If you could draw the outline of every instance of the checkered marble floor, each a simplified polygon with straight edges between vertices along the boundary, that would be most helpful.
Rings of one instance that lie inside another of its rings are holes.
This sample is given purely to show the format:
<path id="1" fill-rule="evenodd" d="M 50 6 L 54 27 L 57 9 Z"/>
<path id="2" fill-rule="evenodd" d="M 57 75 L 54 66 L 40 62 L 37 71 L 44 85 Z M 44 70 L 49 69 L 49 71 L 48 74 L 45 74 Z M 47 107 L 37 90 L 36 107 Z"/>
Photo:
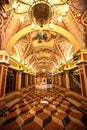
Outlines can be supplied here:
<path id="1" fill-rule="evenodd" d="M 6 111 L 0 115 L 0 130 L 87 130 L 87 115 L 85 114 L 81 111 L 75 106 L 61 95 L 59 93 L 57 89 L 47 90 L 45 91 L 33 89 L 31 90 L 30 90 L 28 94 L 18 102 Z"/>

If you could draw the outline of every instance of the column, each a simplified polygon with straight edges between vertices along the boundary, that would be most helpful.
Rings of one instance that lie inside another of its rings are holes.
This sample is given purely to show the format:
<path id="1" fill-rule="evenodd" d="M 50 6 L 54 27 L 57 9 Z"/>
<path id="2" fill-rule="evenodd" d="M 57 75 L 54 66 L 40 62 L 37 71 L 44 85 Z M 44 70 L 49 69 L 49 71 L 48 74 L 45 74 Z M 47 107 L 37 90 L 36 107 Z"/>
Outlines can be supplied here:
<path id="1" fill-rule="evenodd" d="M 32 78 L 33 82 L 32 80 L 33 84 L 33 87 L 35 87 L 36 83 L 36 76 L 34 74 Z"/>
<path id="2" fill-rule="evenodd" d="M 58 75 L 59 79 L 59 86 L 63 85 L 62 84 L 61 79 L 61 73 L 58 74 L 59 76 Z"/>
<path id="3" fill-rule="evenodd" d="M 32 84 L 34 84 L 34 76 L 32 74 Z"/>
<path id="4" fill-rule="evenodd" d="M 55 78 L 55 85 L 59 84 L 58 83 L 58 78 L 57 80 L 58 75 L 56 73 Z"/>
<path id="5" fill-rule="evenodd" d="M 35 85 L 36 76 L 34 74 L 33 79 L 33 84 Z"/>
<path id="6" fill-rule="evenodd" d="M 56 80 L 56 75 L 54 76 L 55 80 L 55 84 L 56 86 L 57 78 Z"/>
<path id="7" fill-rule="evenodd" d="M 59 73 L 58 75 L 58 87 L 59 85 Z"/>
<path id="8" fill-rule="evenodd" d="M 57 74 L 57 80 L 58 80 L 57 84 L 59 87 L 59 74 Z"/>
<path id="9" fill-rule="evenodd" d="M 28 73 L 25 73 L 25 87 L 28 87 Z"/>
<path id="10" fill-rule="evenodd" d="M 18 70 L 16 74 L 16 90 L 20 91 L 21 89 L 21 84 L 22 74 L 22 70 Z"/>
<path id="11" fill-rule="evenodd" d="M 0 97 L 3 97 L 5 94 L 6 85 L 7 73 L 9 62 L 9 54 L 4 50 L 0 50 Z"/>
<path id="12" fill-rule="evenodd" d="M 58 73 L 57 75 L 57 86 L 58 84 Z"/>
<path id="13" fill-rule="evenodd" d="M 7 75 L 8 65 L 7 65 L 3 63 L 4 64 L 0 64 L 0 97 L 6 96 L 5 95 L 6 83 Z"/>
<path id="14" fill-rule="evenodd" d="M 58 88 L 58 74 L 56 74 L 55 77 L 55 87 Z"/>
<path id="15" fill-rule="evenodd" d="M 52 78 L 52 87 L 54 87 L 55 79 L 53 75 Z"/>
<path id="16" fill-rule="evenodd" d="M 69 75 L 69 71 L 67 70 L 65 71 L 66 79 L 66 90 L 70 90 L 70 84 Z"/>
<path id="17" fill-rule="evenodd" d="M 30 85 L 30 74 L 28 74 L 28 85 Z"/>
<path id="18" fill-rule="evenodd" d="M 80 76 L 81 88 L 82 92 L 82 96 L 87 97 L 87 63 L 79 63 L 78 65 Z"/>
<path id="19" fill-rule="evenodd" d="M 32 85 L 32 75 L 30 75 L 30 85 Z"/>
<path id="20" fill-rule="evenodd" d="M 80 76 L 81 88 L 82 92 L 82 96 L 87 97 L 87 50 L 80 50 L 79 55 L 77 52 L 78 59 L 77 63 L 79 71 Z"/>
<path id="21" fill-rule="evenodd" d="M 58 73 L 56 76 L 56 85 L 58 85 Z"/>

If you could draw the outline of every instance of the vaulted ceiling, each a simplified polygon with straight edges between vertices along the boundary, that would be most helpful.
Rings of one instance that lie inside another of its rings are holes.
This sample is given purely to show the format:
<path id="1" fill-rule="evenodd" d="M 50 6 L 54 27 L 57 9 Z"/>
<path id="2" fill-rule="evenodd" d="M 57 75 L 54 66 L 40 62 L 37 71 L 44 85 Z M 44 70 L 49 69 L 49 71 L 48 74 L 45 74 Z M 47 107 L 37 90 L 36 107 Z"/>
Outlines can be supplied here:
<path id="1" fill-rule="evenodd" d="M 0 7 L 0 42 L 1 40 L 0 45 L 1 49 L 4 49 L 8 51 L 11 57 L 12 57 L 32 70 L 37 73 L 51 73 L 61 66 L 61 64 L 65 64 L 71 59 L 73 55 L 77 50 L 87 48 L 87 1 L 85 0 L 68 0 L 67 3 L 69 7 L 69 9 L 66 16 L 62 17 L 62 19 L 58 20 L 58 18 L 59 14 L 54 12 L 54 14 L 51 18 L 50 16 L 52 12 L 51 13 L 50 5 L 48 4 L 42 4 L 44 0 L 40 1 L 40 3 L 38 2 L 39 7 L 37 9 L 38 12 L 36 14 L 36 10 L 34 10 L 37 6 L 34 5 L 31 11 L 27 13 L 17 14 L 17 12 L 13 10 L 12 4 L 13 6 L 13 0 L 3 0 L 5 1 L 0 3 L 1 4 L 3 8 Z M 22 3 L 23 8 L 25 9 L 25 7 L 24 0 L 19 0 L 23 2 Z M 53 0 L 46 0 L 51 4 L 53 4 Z M 26 3 L 31 4 L 28 2 L 32 2 L 32 0 L 26 0 Z M 63 0 L 59 0 L 60 3 Z M 48 12 L 46 12 L 47 10 L 48 8 Z M 59 1 L 54 1 L 57 2 Z M 45 7 L 48 6 L 47 8 Z M 32 16 L 31 14 L 32 11 Z M 44 13 L 44 18 L 43 16 Z"/>

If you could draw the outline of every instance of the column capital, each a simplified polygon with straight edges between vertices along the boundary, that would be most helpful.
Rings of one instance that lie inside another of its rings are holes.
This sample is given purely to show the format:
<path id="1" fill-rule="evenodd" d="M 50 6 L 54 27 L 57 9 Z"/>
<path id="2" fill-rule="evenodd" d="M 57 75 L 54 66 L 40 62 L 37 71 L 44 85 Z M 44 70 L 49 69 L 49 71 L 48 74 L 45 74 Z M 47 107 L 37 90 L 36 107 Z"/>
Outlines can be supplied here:
<path id="1" fill-rule="evenodd" d="M 0 50 L 0 64 L 2 64 L 9 65 L 9 53 L 8 52 L 4 50 Z"/>
<path id="2" fill-rule="evenodd" d="M 83 65 L 81 64 L 87 65 L 87 61 L 79 61 L 78 60 L 77 65 Z"/>
<path id="3" fill-rule="evenodd" d="M 0 62 L 0 66 L 5 65 L 5 66 L 9 66 L 9 63 L 4 62 Z"/>
<path id="4" fill-rule="evenodd" d="M 23 73 L 23 70 L 22 69 L 18 69 L 17 72 L 19 73 Z"/>
<path id="5" fill-rule="evenodd" d="M 73 57 L 74 57 L 74 61 L 75 59 L 77 63 L 77 65 L 83 64 L 87 64 L 87 49 L 81 49 L 83 50 L 79 50 L 79 51 L 75 53 Z"/>
<path id="6" fill-rule="evenodd" d="M 67 73 L 71 70 L 69 69 L 64 69 L 65 74 L 67 71 Z"/>

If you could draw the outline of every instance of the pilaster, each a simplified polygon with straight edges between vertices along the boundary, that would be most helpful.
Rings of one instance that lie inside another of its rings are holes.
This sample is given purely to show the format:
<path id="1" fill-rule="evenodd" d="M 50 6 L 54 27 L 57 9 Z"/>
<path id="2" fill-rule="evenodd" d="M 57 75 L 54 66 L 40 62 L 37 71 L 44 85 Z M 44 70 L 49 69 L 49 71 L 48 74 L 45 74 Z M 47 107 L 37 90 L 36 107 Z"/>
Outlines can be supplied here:
<path id="1" fill-rule="evenodd" d="M 6 85 L 7 73 L 9 62 L 9 54 L 5 51 L 4 50 L 2 51 L 1 49 L 0 54 L 0 97 L 3 97 L 5 94 Z"/>
<path id="2" fill-rule="evenodd" d="M 59 86 L 63 85 L 62 84 L 61 79 L 62 78 L 61 73 L 58 73 L 59 82 Z"/>
<path id="3" fill-rule="evenodd" d="M 81 88 L 82 92 L 82 96 L 87 97 L 87 50 L 81 50 L 80 52 L 76 54 L 78 56 L 78 60 L 77 63 L 80 75 Z"/>
<path id="4" fill-rule="evenodd" d="M 69 74 L 69 70 L 65 70 L 66 80 L 66 90 L 70 90 L 70 85 Z"/>
<path id="5" fill-rule="evenodd" d="M 25 73 L 25 85 L 27 88 L 28 84 L 28 73 Z"/>
<path id="6" fill-rule="evenodd" d="M 32 79 L 33 81 L 32 76 L 32 75 L 30 75 L 30 85 L 32 85 Z"/>
<path id="7" fill-rule="evenodd" d="M 22 74 L 22 70 L 18 70 L 16 73 L 16 90 L 20 91 L 21 89 L 21 84 Z"/>

